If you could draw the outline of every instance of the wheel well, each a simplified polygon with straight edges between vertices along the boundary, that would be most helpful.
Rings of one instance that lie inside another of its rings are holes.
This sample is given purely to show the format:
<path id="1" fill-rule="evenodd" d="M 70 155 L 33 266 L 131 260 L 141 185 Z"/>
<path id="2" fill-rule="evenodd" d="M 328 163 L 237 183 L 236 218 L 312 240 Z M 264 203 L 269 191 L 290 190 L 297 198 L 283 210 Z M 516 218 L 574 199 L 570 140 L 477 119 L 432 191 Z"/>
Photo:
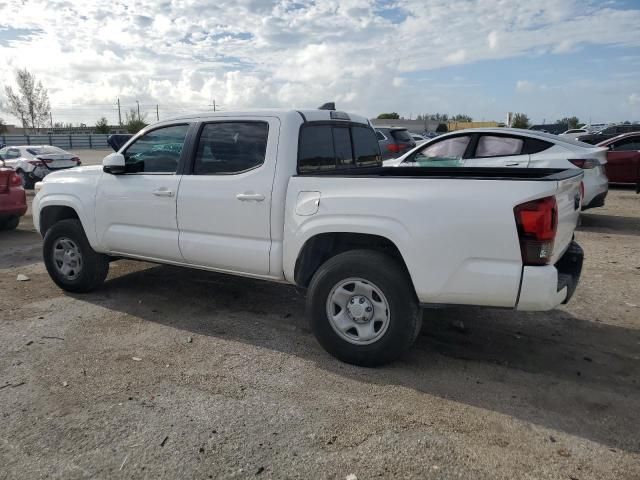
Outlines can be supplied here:
<path id="1" fill-rule="evenodd" d="M 73 208 L 66 206 L 49 206 L 42 209 L 40 213 L 40 231 L 43 237 L 51 226 L 60 221 L 66 219 L 80 219 L 77 213 Z"/>
<path id="2" fill-rule="evenodd" d="M 382 252 L 397 260 L 410 278 L 405 262 L 400 252 L 394 243 L 385 237 L 369 234 L 337 232 L 333 233 L 326 233 L 317 235 L 307 240 L 300 252 L 296 261 L 294 273 L 294 281 L 298 286 L 306 288 L 319 267 L 329 259 L 339 254 L 350 250 L 361 249 L 373 250 Z"/>

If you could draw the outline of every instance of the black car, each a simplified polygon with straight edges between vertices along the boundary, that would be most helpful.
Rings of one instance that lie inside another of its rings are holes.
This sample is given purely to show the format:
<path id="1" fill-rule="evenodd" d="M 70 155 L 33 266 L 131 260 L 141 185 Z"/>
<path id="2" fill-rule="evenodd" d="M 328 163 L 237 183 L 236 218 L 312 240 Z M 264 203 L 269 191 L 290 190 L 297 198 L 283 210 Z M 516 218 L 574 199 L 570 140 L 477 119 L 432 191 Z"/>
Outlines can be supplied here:
<path id="1" fill-rule="evenodd" d="M 640 124 L 622 124 L 618 125 L 613 125 L 606 128 L 599 132 L 595 133 L 582 135 L 577 138 L 577 140 L 583 142 L 595 145 L 603 141 L 622 134 L 640 131 Z"/>

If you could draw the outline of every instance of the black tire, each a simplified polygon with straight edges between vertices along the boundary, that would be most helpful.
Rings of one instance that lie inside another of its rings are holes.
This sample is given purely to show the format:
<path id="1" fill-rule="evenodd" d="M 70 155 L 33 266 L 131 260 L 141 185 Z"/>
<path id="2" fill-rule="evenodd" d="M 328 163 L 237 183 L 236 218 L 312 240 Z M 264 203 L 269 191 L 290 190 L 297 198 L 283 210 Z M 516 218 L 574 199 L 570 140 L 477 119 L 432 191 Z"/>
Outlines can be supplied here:
<path id="1" fill-rule="evenodd" d="M 45 235 L 43 245 L 43 256 L 46 268 L 53 281 L 62 289 L 70 292 L 81 293 L 90 292 L 101 286 L 108 273 L 109 267 L 109 256 L 95 252 L 91 247 L 84 232 L 81 222 L 77 219 L 64 219 L 51 226 Z M 54 246 L 58 239 L 67 238 L 76 243 L 82 258 L 82 267 L 76 279 L 69 279 L 62 274 L 54 262 Z"/>
<path id="2" fill-rule="evenodd" d="M 345 362 L 361 366 L 372 367 L 388 363 L 398 358 L 411 347 L 417 337 L 422 325 L 422 317 L 411 281 L 408 275 L 395 259 L 380 252 L 367 250 L 352 250 L 332 257 L 320 267 L 313 277 L 309 287 L 307 298 L 307 312 L 313 332 L 321 345 L 332 355 Z M 337 334 L 330 322 L 327 312 L 327 302 L 333 288 L 341 282 L 351 278 L 359 278 L 374 284 L 385 296 L 389 306 L 389 317 L 387 330 L 372 343 L 361 345 L 351 343 Z"/>
<path id="3" fill-rule="evenodd" d="M 20 216 L 12 216 L 0 221 L 0 230 L 13 230 L 17 228 L 19 224 L 20 220 Z"/>
<path id="4" fill-rule="evenodd" d="M 17 173 L 20 177 L 22 181 L 23 188 L 26 190 L 30 190 L 34 189 L 34 186 L 35 182 L 30 178 L 28 174 L 21 170 L 18 170 Z"/>

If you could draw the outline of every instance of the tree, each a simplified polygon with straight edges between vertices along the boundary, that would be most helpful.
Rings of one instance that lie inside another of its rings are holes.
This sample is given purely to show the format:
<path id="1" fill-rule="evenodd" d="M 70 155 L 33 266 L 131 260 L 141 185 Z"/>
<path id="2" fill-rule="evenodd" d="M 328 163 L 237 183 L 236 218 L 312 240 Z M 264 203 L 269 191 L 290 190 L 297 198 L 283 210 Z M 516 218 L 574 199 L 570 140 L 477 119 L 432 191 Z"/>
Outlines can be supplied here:
<path id="1" fill-rule="evenodd" d="M 129 112 L 125 113 L 126 118 L 125 125 L 129 133 L 135 134 L 142 129 L 147 126 L 145 114 L 139 115 L 136 110 L 132 108 Z"/>
<path id="2" fill-rule="evenodd" d="M 578 117 L 574 116 L 570 117 L 566 117 L 559 120 L 556 123 L 567 126 L 566 127 L 566 129 L 573 129 L 578 128 L 578 124 L 580 123 Z"/>
<path id="3" fill-rule="evenodd" d="M 101 134 L 106 134 L 110 133 L 110 127 L 108 121 L 106 117 L 101 117 L 96 123 L 95 132 Z"/>
<path id="4" fill-rule="evenodd" d="M 437 113 L 435 114 L 430 114 L 428 117 L 430 120 L 442 122 L 449 122 L 449 117 L 447 113 L 443 114 Z"/>
<path id="5" fill-rule="evenodd" d="M 382 113 L 378 115 L 377 119 L 398 119 L 400 118 L 399 114 L 395 112 L 390 112 L 392 113 Z"/>
<path id="6" fill-rule="evenodd" d="M 529 119 L 527 115 L 523 113 L 515 113 L 513 116 L 512 121 L 512 125 L 510 125 L 514 128 L 520 128 L 525 129 L 529 127 L 530 123 Z"/>
<path id="7" fill-rule="evenodd" d="M 469 116 L 464 114 L 456 114 L 452 119 L 453 121 L 460 122 L 473 122 L 472 117 Z"/>
<path id="8" fill-rule="evenodd" d="M 18 69 L 16 72 L 16 82 L 18 89 L 15 93 L 10 86 L 5 86 L 5 92 L 7 99 L 5 110 L 20 120 L 22 124 L 23 128 L 34 131 L 39 128 L 44 127 L 49 119 L 50 105 L 48 93 L 40 81 L 36 80 L 35 76 L 25 69 Z"/>

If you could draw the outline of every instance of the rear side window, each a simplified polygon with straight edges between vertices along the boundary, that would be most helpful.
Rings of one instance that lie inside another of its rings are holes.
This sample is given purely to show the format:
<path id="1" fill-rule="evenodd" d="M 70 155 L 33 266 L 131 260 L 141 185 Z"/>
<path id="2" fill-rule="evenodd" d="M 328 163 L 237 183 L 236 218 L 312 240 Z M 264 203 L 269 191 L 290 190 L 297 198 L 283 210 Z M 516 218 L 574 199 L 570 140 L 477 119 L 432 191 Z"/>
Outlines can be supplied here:
<path id="1" fill-rule="evenodd" d="M 500 136 L 483 135 L 480 138 L 477 145 L 475 157 L 479 158 L 504 156 L 517 155 L 521 154 L 522 149 L 524 142 L 521 138 Z"/>
<path id="2" fill-rule="evenodd" d="M 400 130 L 392 130 L 391 133 L 392 137 L 397 141 L 404 142 L 410 141 L 412 140 L 411 136 L 407 130 L 406 129 L 402 129 Z"/>
<path id="3" fill-rule="evenodd" d="M 301 128 L 299 140 L 299 148 L 298 169 L 299 173 L 305 173 L 349 168 L 353 167 L 380 166 L 381 160 L 380 151 L 376 134 L 372 129 L 365 127 L 351 126 L 307 125 Z"/>
<path id="4" fill-rule="evenodd" d="M 640 151 L 640 137 L 633 137 L 631 138 L 627 138 L 614 143 L 612 150 L 617 151 Z"/>
<path id="5" fill-rule="evenodd" d="M 549 142 L 542 140 L 534 138 L 526 138 L 524 142 L 524 146 L 522 150 L 522 154 L 534 154 L 539 153 L 553 146 L 553 144 Z"/>
<path id="6" fill-rule="evenodd" d="M 217 122 L 204 125 L 199 141 L 194 167 L 194 175 L 224 175 L 241 173 L 264 164 L 268 135 L 268 124 L 264 122 Z"/>

